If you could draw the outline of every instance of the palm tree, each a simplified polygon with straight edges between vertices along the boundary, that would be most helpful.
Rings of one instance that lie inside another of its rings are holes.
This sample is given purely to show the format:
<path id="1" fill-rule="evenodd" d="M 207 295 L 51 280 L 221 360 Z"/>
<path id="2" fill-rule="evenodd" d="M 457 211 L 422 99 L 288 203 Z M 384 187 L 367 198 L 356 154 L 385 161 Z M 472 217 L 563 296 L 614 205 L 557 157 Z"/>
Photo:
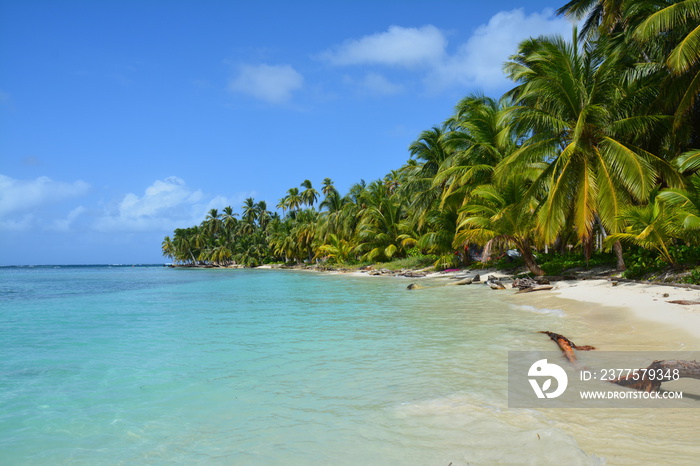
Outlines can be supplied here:
<path id="1" fill-rule="evenodd" d="M 307 205 L 311 208 L 313 208 L 313 204 L 318 200 L 319 194 L 313 187 L 311 182 L 307 179 L 302 182 L 301 185 L 304 189 L 300 194 L 300 196 L 302 203 Z"/>
<path id="2" fill-rule="evenodd" d="M 283 203 L 286 209 L 291 211 L 295 211 L 299 209 L 304 202 L 300 195 L 298 188 L 291 188 L 287 191 L 287 195 L 283 199 Z"/>
<path id="3" fill-rule="evenodd" d="M 643 206 L 630 206 L 623 211 L 622 216 L 625 220 L 627 225 L 624 231 L 610 236 L 605 240 L 608 246 L 616 241 L 630 242 L 644 248 L 656 251 L 663 260 L 671 265 L 675 265 L 676 261 L 668 248 L 678 236 L 678 224 L 673 221 L 672 212 L 664 202 L 659 201 L 656 191 L 652 193 L 650 203 Z"/>
<path id="4" fill-rule="evenodd" d="M 236 218 L 239 214 L 234 213 L 231 206 L 228 206 L 223 209 L 223 213 L 221 217 L 223 223 L 223 227 L 228 237 L 231 238 L 236 230 L 238 223 L 238 219 Z"/>
<path id="5" fill-rule="evenodd" d="M 319 247 L 318 254 L 332 261 L 339 263 L 345 263 L 354 258 L 354 248 L 351 242 L 339 238 L 334 234 L 330 234 L 327 243 Z"/>
<path id="6" fill-rule="evenodd" d="M 557 10 L 557 14 L 561 15 L 565 15 L 577 21 L 586 18 L 579 37 L 584 38 L 584 37 L 595 38 L 602 31 L 606 33 L 612 32 L 623 20 L 624 9 L 626 0 L 572 0 Z"/>
<path id="7" fill-rule="evenodd" d="M 176 259 L 176 249 L 174 244 L 170 236 L 166 236 L 163 241 L 161 246 L 162 250 L 163 256 L 167 257 L 171 259 Z"/>
<path id="8" fill-rule="evenodd" d="M 544 271 L 537 265 L 532 249 L 534 238 L 535 211 L 538 203 L 529 191 L 528 176 L 518 173 L 499 183 L 484 185 L 476 188 L 471 192 L 470 203 L 459 209 L 460 217 L 454 241 L 454 247 L 461 247 L 473 243 L 485 246 L 489 249 L 493 246 L 514 247 L 520 252 L 528 269 L 535 275 L 543 275 Z"/>
<path id="9" fill-rule="evenodd" d="M 681 172 L 689 173 L 685 189 L 669 188 L 662 190 L 658 195 L 658 199 L 666 203 L 674 209 L 674 215 L 676 222 L 681 228 L 682 236 L 687 236 L 689 241 L 697 243 L 700 235 L 700 150 L 693 150 L 679 156 L 675 162 Z"/>
<path id="10" fill-rule="evenodd" d="M 700 127 L 697 121 L 700 117 L 700 110 L 697 99 L 700 95 L 700 0 L 681 0 L 681 1 L 649 2 L 655 10 L 650 13 L 645 9 L 643 19 L 634 29 L 632 35 L 637 43 L 661 51 L 660 60 L 670 72 L 664 81 L 664 95 L 670 98 L 675 108 L 674 115 L 674 129 L 678 130 L 683 123 L 693 123 L 696 134 Z"/>
<path id="11" fill-rule="evenodd" d="M 411 210 L 414 222 L 420 227 L 425 222 L 426 216 L 431 209 L 435 208 L 435 201 L 440 198 L 444 185 L 436 185 L 434 179 L 443 164 L 450 156 L 444 144 L 444 139 L 447 129 L 443 127 L 435 127 L 420 133 L 419 138 L 408 147 L 411 159 L 404 169 L 407 174 L 407 179 L 403 189 L 411 193 L 410 198 Z"/>
<path id="12" fill-rule="evenodd" d="M 447 185 L 442 194 L 442 205 L 453 196 L 457 197 L 460 204 L 466 194 L 475 186 L 490 183 L 496 166 L 508 156 L 512 154 L 517 147 L 517 142 L 523 135 L 518 134 L 512 120 L 511 112 L 513 103 L 507 96 L 498 100 L 475 94 L 462 99 L 456 107 L 456 114 L 446 123 L 452 130 L 445 135 L 444 145 L 453 154 L 434 178 L 433 185 Z"/>
<path id="13" fill-rule="evenodd" d="M 174 233 L 173 243 L 176 253 L 176 259 L 179 261 L 186 262 L 191 261 L 191 265 L 196 265 L 198 256 L 203 245 L 202 240 L 202 236 L 200 233 L 199 228 L 195 226 L 190 228 L 182 229 L 176 229 Z"/>
<path id="14" fill-rule="evenodd" d="M 324 178 L 323 182 L 322 193 L 326 196 L 327 196 L 334 192 L 337 193 L 337 191 L 333 184 L 333 181 L 329 178 Z"/>
<path id="15" fill-rule="evenodd" d="M 512 111 L 516 124 L 532 136 L 500 165 L 501 174 L 522 170 L 536 163 L 549 163 L 533 186 L 533 192 L 549 192 L 538 214 L 539 231 L 545 242 L 551 244 L 566 226 L 569 219 L 586 252 L 594 237 L 594 226 L 598 218 L 609 233 L 620 233 L 623 227 L 622 210 L 634 201 L 645 203 L 660 177 L 671 185 L 682 185 L 682 179 L 668 162 L 642 148 L 646 138 L 652 137 L 665 121 L 664 116 L 644 113 L 645 109 L 654 97 L 654 89 L 625 84 L 620 78 L 620 63 L 604 56 L 592 43 L 580 48 L 574 31 L 573 42 L 567 43 L 560 37 L 529 39 L 520 44 L 519 52 L 506 66 L 509 77 L 518 84 L 509 94 L 518 104 Z M 625 268 L 619 243 L 615 248 L 619 269 Z"/>
<path id="16" fill-rule="evenodd" d="M 207 233 L 213 237 L 217 236 L 223 229 L 223 223 L 220 215 L 217 209 L 210 209 L 205 219 L 204 223 Z"/>
<path id="17" fill-rule="evenodd" d="M 361 219 L 358 225 L 357 235 L 359 240 L 359 244 L 356 249 L 364 254 L 364 260 L 379 261 L 391 259 L 402 254 L 406 246 L 411 246 L 416 243 L 412 235 L 408 235 L 406 230 L 407 224 L 403 221 L 402 208 L 396 196 L 389 196 L 388 188 L 382 181 L 378 180 L 370 184 L 366 198 L 367 205 L 361 212 Z"/>
<path id="18" fill-rule="evenodd" d="M 258 224 L 263 231 L 267 229 L 267 227 L 272 219 L 272 213 L 267 210 L 267 205 L 265 201 L 260 201 L 256 204 L 255 208 L 257 212 L 256 217 L 257 215 L 257 220 Z"/>

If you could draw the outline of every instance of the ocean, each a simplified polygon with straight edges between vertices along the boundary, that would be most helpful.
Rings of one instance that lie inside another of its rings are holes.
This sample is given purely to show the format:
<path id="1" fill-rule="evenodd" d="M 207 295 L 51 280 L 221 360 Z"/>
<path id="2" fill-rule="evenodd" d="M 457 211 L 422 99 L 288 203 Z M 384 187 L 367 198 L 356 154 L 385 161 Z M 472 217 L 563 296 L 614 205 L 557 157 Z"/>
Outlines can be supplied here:
<path id="1" fill-rule="evenodd" d="M 0 465 L 84 464 L 375 465 L 548 464 L 625 464 L 643 461 L 691 465 L 700 455 L 696 437 L 699 411 L 571 409 L 551 410 L 507 408 L 507 351 L 521 349 L 556 349 L 537 330 L 551 330 L 593 341 L 603 322 L 608 330 L 632 342 L 624 313 L 585 309 L 575 303 L 493 291 L 482 285 L 405 290 L 412 279 L 340 275 L 280 270 L 193 269 L 114 266 L 0 267 Z M 634 339 L 656 336 L 654 326 L 636 325 Z"/>

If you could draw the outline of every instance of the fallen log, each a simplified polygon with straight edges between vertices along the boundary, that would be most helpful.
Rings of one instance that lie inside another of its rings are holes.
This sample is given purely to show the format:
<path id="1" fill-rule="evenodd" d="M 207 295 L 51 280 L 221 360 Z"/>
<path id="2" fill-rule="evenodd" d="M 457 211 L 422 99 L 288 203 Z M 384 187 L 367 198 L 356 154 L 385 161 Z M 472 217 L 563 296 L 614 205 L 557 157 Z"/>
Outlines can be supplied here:
<path id="1" fill-rule="evenodd" d="M 700 305 L 700 301 L 682 300 L 670 300 L 672 301 L 667 301 L 670 303 L 682 305 Z"/>
<path id="2" fill-rule="evenodd" d="M 412 290 L 421 289 L 425 288 L 425 287 L 419 284 L 415 283 L 412 283 L 407 286 L 407 290 Z"/>
<path id="3" fill-rule="evenodd" d="M 515 294 L 532 292 L 537 291 L 549 290 L 553 289 L 553 286 L 549 285 L 540 285 L 542 286 L 537 286 L 526 288 L 519 289 Z"/>
<path id="4" fill-rule="evenodd" d="M 661 383 L 669 381 L 676 380 L 680 378 L 687 378 L 700 379 L 700 364 L 696 361 L 672 360 L 659 360 L 654 362 L 646 368 L 635 370 L 625 377 L 618 378 L 610 381 L 611 383 L 638 390 L 648 392 L 656 392 L 660 391 Z"/>
<path id="5" fill-rule="evenodd" d="M 534 287 L 538 284 L 535 280 L 528 278 L 518 278 L 513 281 L 512 286 L 513 288 L 517 288 L 522 291 L 522 290 L 529 289 Z"/>
<path id="6" fill-rule="evenodd" d="M 446 286 L 463 285 L 467 285 L 472 284 L 472 279 L 468 278 L 463 278 L 465 279 L 461 279 L 455 282 L 446 284 Z"/>
<path id="7" fill-rule="evenodd" d="M 577 360 L 573 350 L 588 351 L 597 349 L 595 347 L 587 345 L 580 346 L 576 344 L 564 336 L 553 332 L 547 331 L 541 331 L 537 333 L 542 333 L 548 335 L 559 347 L 563 353 L 566 358 L 572 364 L 576 365 Z"/>
<path id="8" fill-rule="evenodd" d="M 687 378 L 700 379 L 700 364 L 696 361 L 672 360 L 656 360 L 646 368 L 630 371 L 629 375 L 611 380 L 610 382 L 625 387 L 647 392 L 658 392 L 663 382 Z M 574 366 L 578 365 L 574 350 L 587 351 L 597 349 L 591 345 L 579 346 L 564 336 L 553 332 L 541 331 L 537 333 L 547 334 L 559 347 L 568 361 Z"/>

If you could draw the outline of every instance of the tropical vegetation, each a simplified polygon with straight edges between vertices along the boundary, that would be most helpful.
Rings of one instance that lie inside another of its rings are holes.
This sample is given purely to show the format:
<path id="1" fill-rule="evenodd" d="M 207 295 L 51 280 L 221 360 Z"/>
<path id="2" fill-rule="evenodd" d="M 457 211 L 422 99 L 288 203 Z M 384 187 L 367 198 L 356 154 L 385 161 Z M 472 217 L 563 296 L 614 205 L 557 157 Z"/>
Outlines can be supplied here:
<path id="1" fill-rule="evenodd" d="M 561 264 L 580 260 L 587 264 L 608 252 L 618 270 L 638 270 L 640 263 L 679 267 L 698 264 L 700 245 L 700 0 L 671 1 L 572 0 L 558 11 L 583 23 L 569 38 L 559 36 L 531 38 L 523 41 L 503 68 L 514 86 L 498 99 L 474 93 L 462 99 L 444 122 L 422 132 L 408 147 L 410 158 L 404 165 L 373 182 L 358 181 L 343 195 L 327 177 L 318 192 L 309 179 L 287 190 L 272 213 L 264 202 L 246 199 L 239 216 L 231 207 L 210 211 L 200 225 L 178 229 L 161 243 L 163 254 L 179 264 L 239 265 L 252 266 L 268 263 L 297 263 L 354 264 L 402 260 L 444 268 L 494 260 L 513 249 L 533 275 L 560 269 Z M 554 261 L 543 269 L 542 260 Z"/>

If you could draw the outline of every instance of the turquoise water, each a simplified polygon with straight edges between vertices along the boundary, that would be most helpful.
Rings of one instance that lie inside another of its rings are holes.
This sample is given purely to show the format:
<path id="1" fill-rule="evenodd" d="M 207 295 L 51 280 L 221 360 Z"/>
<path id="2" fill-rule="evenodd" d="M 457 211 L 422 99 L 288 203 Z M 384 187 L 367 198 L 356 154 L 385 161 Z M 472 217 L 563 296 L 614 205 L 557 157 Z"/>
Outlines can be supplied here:
<path id="1" fill-rule="evenodd" d="M 578 465 L 602 462 L 597 446 L 553 416 L 533 410 L 507 410 L 507 350 L 525 347 L 551 348 L 534 331 L 552 328 L 581 332 L 586 323 L 561 309 L 509 303 L 485 286 L 444 287 L 408 292 L 406 279 L 359 277 L 270 270 L 189 270 L 154 267 L 65 267 L 57 268 L 0 268 L 0 464 L 392 464 L 543 463 L 566 460 Z M 642 434 L 642 439 L 628 439 L 628 449 L 645 442 Z M 697 454 L 693 441 L 688 454 Z"/>

